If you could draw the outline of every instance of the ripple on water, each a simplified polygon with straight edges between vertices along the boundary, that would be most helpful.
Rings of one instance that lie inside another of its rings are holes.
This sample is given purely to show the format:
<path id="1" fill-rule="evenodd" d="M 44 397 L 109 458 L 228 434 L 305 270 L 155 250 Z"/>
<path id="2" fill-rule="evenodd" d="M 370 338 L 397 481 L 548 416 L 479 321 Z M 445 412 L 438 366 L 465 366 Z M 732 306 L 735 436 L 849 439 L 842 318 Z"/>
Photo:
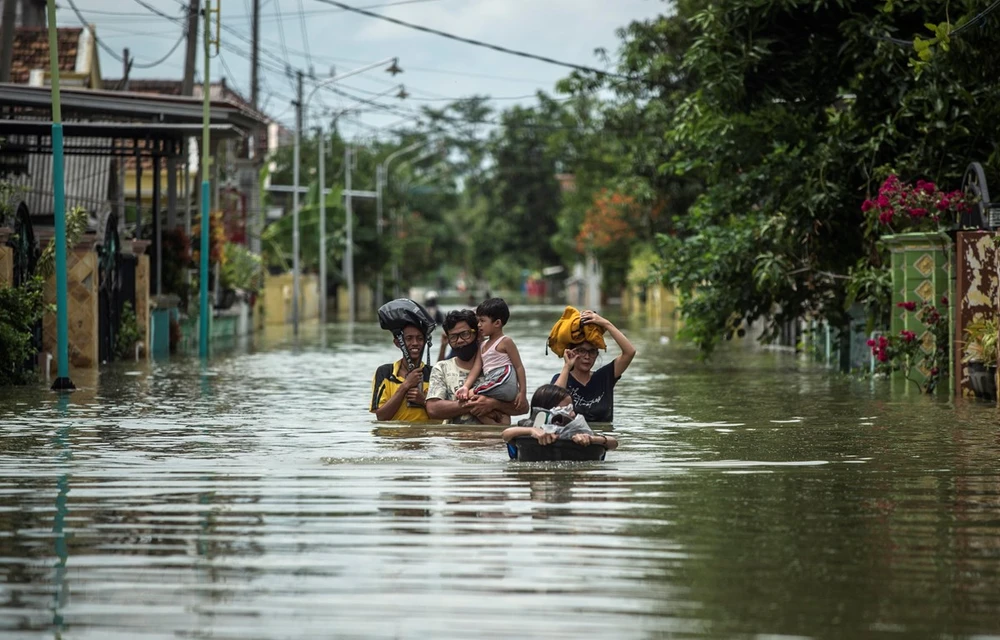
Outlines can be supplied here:
<path id="1" fill-rule="evenodd" d="M 659 332 L 636 333 L 640 357 L 618 385 L 614 432 L 623 444 L 602 464 L 508 464 L 498 429 L 432 425 L 375 425 L 366 410 L 372 370 L 396 354 L 376 327 L 331 327 L 326 333 L 218 358 L 206 369 L 189 360 L 112 367 L 81 381 L 67 408 L 41 388 L 0 395 L 0 630 L 4 638 L 317 637 L 412 638 L 527 637 L 865 637 L 886 632 L 916 637 L 997 635 L 1000 606 L 1000 487 L 994 471 L 999 445 L 991 412 L 975 406 L 941 407 L 922 398 L 893 399 L 839 376 L 801 365 L 790 354 L 725 352 L 726 394 L 718 393 L 719 370 L 696 363 L 678 343 L 659 344 Z M 522 310 L 510 324 L 518 344 L 530 345 L 556 309 Z M 531 388 L 548 380 L 559 363 L 528 346 L 522 349 Z"/>

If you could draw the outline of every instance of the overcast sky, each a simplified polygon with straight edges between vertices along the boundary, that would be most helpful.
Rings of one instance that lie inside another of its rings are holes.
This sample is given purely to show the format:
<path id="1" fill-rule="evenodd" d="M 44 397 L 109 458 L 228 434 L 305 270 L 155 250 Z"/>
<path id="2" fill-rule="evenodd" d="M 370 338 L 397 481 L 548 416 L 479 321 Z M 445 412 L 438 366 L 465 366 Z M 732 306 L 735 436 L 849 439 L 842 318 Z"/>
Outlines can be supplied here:
<path id="1" fill-rule="evenodd" d="M 287 123 L 294 122 L 290 105 L 294 81 L 281 71 L 287 67 L 309 71 L 310 63 L 317 77 L 326 77 L 334 67 L 339 74 L 396 55 L 404 72 L 394 80 L 380 68 L 345 80 L 339 86 L 361 96 L 388 90 L 396 83 L 403 83 L 411 96 L 402 103 L 390 94 L 376 99 L 409 112 L 422 105 L 442 106 L 448 100 L 480 93 L 495 97 L 497 107 L 525 101 L 538 90 L 552 91 L 555 82 L 569 73 L 569 69 L 477 47 L 345 11 L 316 0 L 262 0 L 261 100 L 267 112 Z M 603 46 L 613 55 L 620 44 L 614 31 L 632 21 L 649 18 L 663 12 L 667 5 L 661 0 L 408 0 L 343 0 L 347 4 L 461 36 L 582 65 L 605 68 L 593 50 Z M 127 46 L 138 63 L 150 63 L 164 56 L 181 36 L 181 24 L 151 12 L 143 4 L 180 19 L 188 0 L 72 0 L 86 20 L 96 26 L 98 38 L 118 53 Z M 212 62 L 212 79 L 223 76 L 242 93 L 249 96 L 250 0 L 223 0 L 223 50 Z M 184 43 L 154 69 L 133 69 L 133 77 L 180 78 L 183 72 Z M 353 101 L 321 90 L 311 104 L 312 110 L 339 109 Z M 357 117 L 374 128 L 398 122 L 402 116 L 368 112 Z M 120 78 L 122 64 L 104 51 L 100 52 L 103 78 Z M 66 0 L 59 0 L 58 22 L 61 27 L 81 24 Z M 368 135 L 371 130 L 355 124 L 349 134 Z M 196 75 L 201 76 L 201 54 Z"/>

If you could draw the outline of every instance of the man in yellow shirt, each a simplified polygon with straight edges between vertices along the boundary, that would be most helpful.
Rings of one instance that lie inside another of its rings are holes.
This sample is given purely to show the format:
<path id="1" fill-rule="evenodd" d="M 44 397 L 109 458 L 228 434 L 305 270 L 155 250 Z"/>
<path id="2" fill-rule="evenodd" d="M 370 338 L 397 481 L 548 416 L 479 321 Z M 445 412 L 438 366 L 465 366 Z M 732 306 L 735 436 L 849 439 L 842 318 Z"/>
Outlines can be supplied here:
<path id="1" fill-rule="evenodd" d="M 401 332 L 403 345 L 399 343 L 399 338 L 394 338 L 397 347 L 405 349 L 406 357 L 380 366 L 375 373 L 372 384 L 372 396 L 370 412 L 375 413 L 377 421 L 429 422 L 429 419 L 425 406 L 431 367 L 423 363 L 421 358 L 426 345 L 426 337 L 421 329 L 414 325 L 407 325 Z M 407 360 L 420 363 L 409 371 Z"/>

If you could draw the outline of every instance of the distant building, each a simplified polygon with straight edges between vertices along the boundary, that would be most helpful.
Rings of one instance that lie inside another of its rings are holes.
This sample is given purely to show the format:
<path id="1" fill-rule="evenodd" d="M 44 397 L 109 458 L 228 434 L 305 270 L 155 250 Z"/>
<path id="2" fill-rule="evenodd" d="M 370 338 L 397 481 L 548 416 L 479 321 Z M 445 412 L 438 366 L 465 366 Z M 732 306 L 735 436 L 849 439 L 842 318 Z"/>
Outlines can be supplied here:
<path id="1" fill-rule="evenodd" d="M 92 27 L 86 29 L 79 27 L 59 28 L 57 32 L 59 52 L 60 83 L 64 86 L 77 86 L 95 89 L 101 89 L 101 76 L 98 53 Z M 33 86 L 45 86 L 49 84 L 50 64 L 47 27 L 18 27 L 14 38 L 11 74 L 11 82 L 17 84 L 29 84 Z"/>

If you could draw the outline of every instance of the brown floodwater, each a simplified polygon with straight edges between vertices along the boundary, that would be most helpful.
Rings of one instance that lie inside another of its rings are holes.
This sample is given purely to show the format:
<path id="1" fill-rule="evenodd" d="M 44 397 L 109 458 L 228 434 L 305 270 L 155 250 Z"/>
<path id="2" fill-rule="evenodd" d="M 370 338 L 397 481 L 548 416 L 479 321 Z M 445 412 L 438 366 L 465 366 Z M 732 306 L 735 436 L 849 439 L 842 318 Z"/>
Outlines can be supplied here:
<path id="1" fill-rule="evenodd" d="M 196 359 L 108 366 L 99 373 L 75 373 L 79 391 L 62 399 L 41 387 L 0 391 L 0 638 L 465 638 L 480 637 L 721 638 L 1000 637 L 1000 436 L 996 408 L 892 393 L 886 384 L 844 377 L 786 353 L 732 347 L 704 365 L 690 348 L 639 325 L 626 327 L 641 353 L 617 387 L 614 429 L 622 445 L 604 463 L 522 464 L 508 462 L 497 428 L 375 424 L 367 410 L 373 369 L 399 354 L 375 324 L 306 329 L 298 342 L 274 331 L 250 348 L 218 356 L 203 367 Z M 518 343 L 533 389 L 559 370 L 559 360 L 544 354 L 545 337 L 560 308 L 514 308 L 509 332 Z"/>

